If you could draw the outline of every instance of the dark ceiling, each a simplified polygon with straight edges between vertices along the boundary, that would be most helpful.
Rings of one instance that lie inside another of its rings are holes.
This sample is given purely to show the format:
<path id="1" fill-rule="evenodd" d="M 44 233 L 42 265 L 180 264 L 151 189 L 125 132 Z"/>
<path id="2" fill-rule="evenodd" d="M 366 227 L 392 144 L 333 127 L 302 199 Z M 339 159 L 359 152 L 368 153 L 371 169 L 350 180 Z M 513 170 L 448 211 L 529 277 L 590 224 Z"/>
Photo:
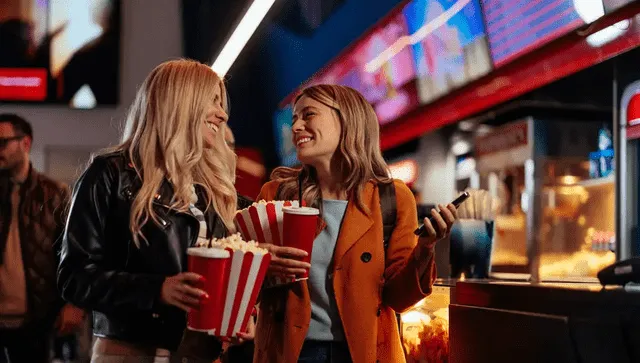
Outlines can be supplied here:
<path id="1" fill-rule="evenodd" d="M 182 0 L 184 52 L 186 57 L 196 59 L 202 62 L 210 62 L 217 55 L 235 27 L 253 0 Z M 274 22 L 292 32 L 301 35 L 309 35 L 327 19 L 336 9 L 347 0 L 277 0 L 267 16 L 266 22 Z"/>
<path id="2" fill-rule="evenodd" d="M 343 4 L 347 0 L 280 0 L 280 10 L 274 16 L 274 21 L 283 27 L 294 33 L 302 35 L 310 35 L 316 29 L 335 11 L 337 7 Z"/>
<path id="3" fill-rule="evenodd" d="M 183 0 L 182 3 L 184 56 L 198 60 L 209 64 L 216 55 L 230 35 L 232 30 L 239 21 L 251 2 L 251 0 Z"/>

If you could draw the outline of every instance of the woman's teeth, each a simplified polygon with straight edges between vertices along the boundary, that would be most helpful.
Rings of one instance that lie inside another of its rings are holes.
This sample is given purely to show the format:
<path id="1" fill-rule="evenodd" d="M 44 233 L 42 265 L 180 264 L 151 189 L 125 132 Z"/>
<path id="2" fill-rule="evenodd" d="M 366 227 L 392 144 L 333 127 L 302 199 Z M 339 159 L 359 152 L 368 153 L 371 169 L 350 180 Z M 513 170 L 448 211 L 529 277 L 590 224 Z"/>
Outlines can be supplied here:
<path id="1" fill-rule="evenodd" d="M 300 146 L 301 145 L 312 140 L 310 137 L 304 137 L 306 138 L 302 138 L 298 139 L 296 145 Z"/>
<path id="2" fill-rule="evenodd" d="M 215 132 L 217 132 L 219 129 L 220 128 L 216 125 L 212 123 L 207 122 L 209 123 L 206 124 L 209 129 Z"/>

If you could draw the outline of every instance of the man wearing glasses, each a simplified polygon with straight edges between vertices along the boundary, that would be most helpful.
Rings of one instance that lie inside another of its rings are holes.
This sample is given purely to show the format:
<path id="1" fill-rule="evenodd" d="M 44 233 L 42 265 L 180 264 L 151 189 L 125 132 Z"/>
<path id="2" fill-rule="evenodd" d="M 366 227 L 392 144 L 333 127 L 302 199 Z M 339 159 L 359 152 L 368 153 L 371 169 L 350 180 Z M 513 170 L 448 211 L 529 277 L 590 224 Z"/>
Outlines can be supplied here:
<path id="1" fill-rule="evenodd" d="M 65 186 L 46 177 L 32 168 L 29 155 L 33 137 L 31 125 L 24 119 L 14 114 L 0 114 L 0 362 L 5 354 L 9 362 L 32 362 L 37 363 L 49 361 L 49 337 L 55 325 L 60 335 L 72 333 L 83 321 L 83 311 L 62 301 L 56 287 L 57 252 L 56 243 L 64 227 L 63 217 L 69 190 Z"/>

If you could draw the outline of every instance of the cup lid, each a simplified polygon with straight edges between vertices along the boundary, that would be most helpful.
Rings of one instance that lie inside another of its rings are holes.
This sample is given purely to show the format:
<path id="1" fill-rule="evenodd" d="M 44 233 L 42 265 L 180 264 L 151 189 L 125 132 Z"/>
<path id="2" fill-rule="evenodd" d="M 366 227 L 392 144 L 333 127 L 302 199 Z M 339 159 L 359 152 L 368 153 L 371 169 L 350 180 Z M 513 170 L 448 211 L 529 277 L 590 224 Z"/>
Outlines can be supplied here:
<path id="1" fill-rule="evenodd" d="M 310 207 L 302 207 L 288 206 L 282 208 L 283 212 L 286 213 L 300 215 L 308 215 L 313 216 L 318 215 L 320 214 L 319 209 Z"/>
<path id="2" fill-rule="evenodd" d="M 198 247 L 192 247 L 187 249 L 187 253 L 188 255 L 207 258 L 217 258 L 222 259 L 230 257 L 230 253 L 226 250 L 218 248 Z"/>

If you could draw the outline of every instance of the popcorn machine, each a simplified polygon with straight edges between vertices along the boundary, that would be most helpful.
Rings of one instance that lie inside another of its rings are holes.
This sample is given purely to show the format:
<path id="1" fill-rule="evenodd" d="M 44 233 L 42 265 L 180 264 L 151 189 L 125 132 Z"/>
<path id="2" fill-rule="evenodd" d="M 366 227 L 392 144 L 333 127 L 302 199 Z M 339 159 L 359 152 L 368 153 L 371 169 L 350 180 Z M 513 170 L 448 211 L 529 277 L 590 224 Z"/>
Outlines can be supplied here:
<path id="1" fill-rule="evenodd" d="M 603 122 L 575 122 L 560 120 L 541 120 L 530 117 L 501 127 L 486 135 L 477 137 L 475 141 L 475 153 L 481 188 L 487 190 L 502 201 L 501 210 L 495 218 L 491 262 L 491 278 L 528 279 L 535 281 L 578 281 L 595 279 L 596 272 L 615 261 L 614 247 L 615 243 L 614 211 L 615 181 L 612 174 L 613 154 L 608 149 L 613 145 L 610 139 L 598 142 L 598 133 L 607 132 Z"/>

